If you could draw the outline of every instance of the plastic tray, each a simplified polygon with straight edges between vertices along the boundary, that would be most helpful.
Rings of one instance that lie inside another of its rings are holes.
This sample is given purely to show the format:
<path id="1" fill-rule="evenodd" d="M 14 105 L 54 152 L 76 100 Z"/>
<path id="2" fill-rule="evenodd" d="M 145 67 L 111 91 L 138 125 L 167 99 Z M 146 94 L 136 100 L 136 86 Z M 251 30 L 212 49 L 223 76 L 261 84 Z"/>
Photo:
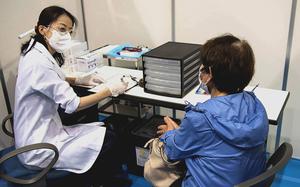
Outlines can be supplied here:
<path id="1" fill-rule="evenodd" d="M 181 84 L 180 81 L 172 81 L 164 79 L 159 79 L 148 76 L 146 76 L 145 80 L 147 81 L 145 82 L 156 85 L 163 86 L 167 87 L 180 89 L 181 88 Z"/>
<path id="2" fill-rule="evenodd" d="M 180 66 L 180 61 L 176 60 L 171 60 L 165 59 L 153 58 L 145 57 L 143 58 L 144 62 L 146 62 L 152 64 L 154 64 L 166 66 Z"/>
<path id="3" fill-rule="evenodd" d="M 171 94 L 180 95 L 181 93 L 181 89 L 174 88 L 170 88 L 168 85 L 168 87 L 156 85 L 148 83 L 146 83 L 145 87 L 150 90 L 163 93 L 167 93 Z"/>
<path id="4" fill-rule="evenodd" d="M 145 72 L 146 76 L 148 75 L 154 78 L 164 79 L 174 81 L 181 81 L 181 75 L 177 73 L 176 74 L 170 73 L 162 72 L 146 69 Z"/>
<path id="5" fill-rule="evenodd" d="M 151 64 L 145 62 L 144 65 L 145 68 L 148 69 L 149 69 L 161 72 L 168 72 L 176 74 L 174 73 L 176 73 L 180 74 L 181 70 L 180 71 L 180 66 L 176 67 L 177 66 L 166 66 Z"/>

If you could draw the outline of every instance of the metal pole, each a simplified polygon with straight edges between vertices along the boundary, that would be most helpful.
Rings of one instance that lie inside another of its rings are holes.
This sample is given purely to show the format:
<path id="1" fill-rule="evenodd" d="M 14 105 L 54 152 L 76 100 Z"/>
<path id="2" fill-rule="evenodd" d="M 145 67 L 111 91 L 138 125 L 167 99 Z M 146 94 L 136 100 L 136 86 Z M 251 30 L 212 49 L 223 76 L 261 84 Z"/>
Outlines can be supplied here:
<path id="1" fill-rule="evenodd" d="M 291 52 L 293 37 L 294 27 L 296 10 L 297 4 L 297 0 L 292 0 L 291 14 L 290 19 L 289 29 L 287 46 L 286 53 L 285 63 L 284 70 L 283 81 L 282 86 L 282 90 L 286 90 L 287 87 L 288 75 L 290 60 Z M 280 143 L 281 130 L 282 126 L 282 113 L 279 117 L 277 126 L 276 139 L 275 146 L 275 150 L 277 149 Z"/>
<path id="2" fill-rule="evenodd" d="M 89 47 L 88 42 L 87 32 L 86 25 L 85 10 L 84 7 L 84 0 L 81 0 L 81 7 L 83 20 L 83 24 L 84 34 L 84 38 L 87 43 L 87 44 Z"/>
<path id="3" fill-rule="evenodd" d="M 171 0 L 171 37 L 172 41 L 175 41 L 175 0 Z"/>

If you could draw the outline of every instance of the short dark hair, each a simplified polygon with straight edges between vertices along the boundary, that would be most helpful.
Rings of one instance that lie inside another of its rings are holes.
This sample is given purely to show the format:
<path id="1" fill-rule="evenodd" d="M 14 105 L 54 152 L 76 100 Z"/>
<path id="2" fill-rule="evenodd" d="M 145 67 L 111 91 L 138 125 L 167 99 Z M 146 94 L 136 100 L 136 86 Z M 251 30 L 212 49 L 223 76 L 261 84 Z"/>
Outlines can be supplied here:
<path id="1" fill-rule="evenodd" d="M 212 80 L 216 88 L 220 91 L 228 93 L 228 94 L 242 91 L 249 83 L 254 75 L 254 71 L 255 59 L 253 51 L 251 47 L 246 40 L 242 40 L 230 34 L 226 34 L 209 40 L 203 45 L 201 53 L 201 58 L 204 66 L 206 70 L 211 69 L 212 76 Z"/>
<path id="2" fill-rule="evenodd" d="M 47 48 L 46 42 L 44 37 L 40 34 L 38 28 L 40 25 L 47 26 L 49 25 L 58 19 L 59 16 L 63 15 L 67 15 L 72 21 L 73 25 L 75 24 L 76 26 L 77 22 L 77 19 L 69 12 L 65 9 L 61 7 L 57 6 L 51 6 L 42 10 L 39 16 L 37 24 L 35 28 L 35 32 L 36 34 L 32 37 L 34 38 L 34 42 L 30 48 L 30 49 L 27 50 L 28 46 L 29 46 L 30 40 L 23 44 L 21 48 L 21 54 L 24 55 L 32 49 L 36 42 L 38 42 L 42 44 Z M 62 55 L 55 53 L 54 56 L 60 63 L 63 63 Z"/>

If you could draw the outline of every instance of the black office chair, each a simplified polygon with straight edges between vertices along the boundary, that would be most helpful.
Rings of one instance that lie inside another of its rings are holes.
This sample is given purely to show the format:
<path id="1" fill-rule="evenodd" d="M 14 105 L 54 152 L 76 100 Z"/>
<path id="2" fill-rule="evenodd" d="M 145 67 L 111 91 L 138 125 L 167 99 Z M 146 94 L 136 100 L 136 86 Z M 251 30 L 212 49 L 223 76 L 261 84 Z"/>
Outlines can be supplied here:
<path id="1" fill-rule="evenodd" d="M 72 177 L 77 175 L 69 172 L 60 170 L 56 170 L 52 168 L 58 159 L 59 153 L 57 149 L 54 145 L 47 143 L 38 143 L 16 149 L 14 145 L 4 149 L 0 151 L 0 187 L 13 187 L 24 186 L 24 185 L 33 187 L 46 186 L 54 186 L 71 183 Z M 17 157 L 18 154 L 38 149 L 49 149 L 53 151 L 54 155 L 51 161 L 47 167 L 41 170 L 32 170 L 25 167 L 19 160 Z M 8 130 L 5 123 L 9 121 L 13 118 L 13 114 L 8 114 L 2 122 L 2 130 L 9 136 L 13 138 L 14 133 Z"/>
<path id="2" fill-rule="evenodd" d="M 280 145 L 280 146 L 271 156 L 268 160 L 267 163 L 267 170 L 261 174 L 253 178 L 236 185 L 234 186 L 237 187 L 257 187 L 255 186 L 264 187 L 270 187 L 275 177 L 276 173 L 283 169 L 291 157 L 293 153 L 293 149 L 291 144 L 285 142 Z"/>
<path id="3" fill-rule="evenodd" d="M 2 121 L 2 131 L 8 136 L 12 138 L 14 138 L 14 134 L 13 131 L 8 130 L 7 126 L 6 125 L 8 121 L 10 121 L 11 127 L 12 130 L 13 128 L 13 114 L 11 114 L 13 113 L 9 114 L 6 116 L 5 117 Z"/>
<path id="4" fill-rule="evenodd" d="M 3 121 L 5 123 L 7 122 L 7 120 L 10 120 L 11 125 L 13 125 L 13 121 L 11 105 L 10 104 L 9 95 L 7 90 L 6 83 L 2 67 L 2 65 L 0 62 L 0 77 L 1 85 L 5 102 L 8 114 L 4 119 Z M 7 131 L 7 128 L 4 128 L 3 127 L 5 127 L 5 124 L 4 125 L 2 123 L 2 128 L 3 132 L 9 136 L 13 138 L 13 133 L 9 131 Z"/>
<path id="5" fill-rule="evenodd" d="M 5 179 L 3 180 L 0 179 L 0 186 L 5 187 L 5 186 L 10 187 L 27 185 L 32 187 L 35 186 L 46 186 L 46 176 L 55 163 L 58 159 L 59 154 L 57 149 L 54 145 L 47 143 L 37 143 L 39 144 L 34 144 L 26 146 L 16 149 L 12 146 L 4 149 L 0 151 L 0 178 Z M 54 151 L 54 156 L 50 163 L 47 167 L 40 171 L 30 170 L 26 168 L 21 164 L 16 155 L 29 151 L 37 149 L 49 149 Z"/>

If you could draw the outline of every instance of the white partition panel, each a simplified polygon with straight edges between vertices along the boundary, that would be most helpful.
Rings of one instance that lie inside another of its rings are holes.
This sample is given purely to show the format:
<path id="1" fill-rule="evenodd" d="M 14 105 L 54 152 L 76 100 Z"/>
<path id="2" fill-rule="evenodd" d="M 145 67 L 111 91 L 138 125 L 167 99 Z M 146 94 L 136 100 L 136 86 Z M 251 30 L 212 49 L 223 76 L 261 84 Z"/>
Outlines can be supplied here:
<path id="1" fill-rule="evenodd" d="M 152 48 L 170 40 L 171 40 L 171 1 L 151 0 L 100 0 L 85 0 L 84 4 L 88 41 L 90 49 L 94 49 L 102 45 L 109 44 L 113 44 L 130 43 L 136 45 L 145 45 Z"/>
<path id="2" fill-rule="evenodd" d="M 204 43 L 208 39 L 226 33 L 231 33 L 249 42 L 253 49 L 256 57 L 256 72 L 252 84 L 260 83 L 260 86 L 277 89 L 281 89 L 288 33 L 291 4 L 291 0 L 282 0 L 278 1 L 270 0 L 253 0 L 249 1 L 243 0 L 214 0 L 210 1 L 204 0 L 177 0 L 175 5 L 176 13 L 175 17 L 176 21 L 176 33 L 175 37 L 176 41 Z"/>

